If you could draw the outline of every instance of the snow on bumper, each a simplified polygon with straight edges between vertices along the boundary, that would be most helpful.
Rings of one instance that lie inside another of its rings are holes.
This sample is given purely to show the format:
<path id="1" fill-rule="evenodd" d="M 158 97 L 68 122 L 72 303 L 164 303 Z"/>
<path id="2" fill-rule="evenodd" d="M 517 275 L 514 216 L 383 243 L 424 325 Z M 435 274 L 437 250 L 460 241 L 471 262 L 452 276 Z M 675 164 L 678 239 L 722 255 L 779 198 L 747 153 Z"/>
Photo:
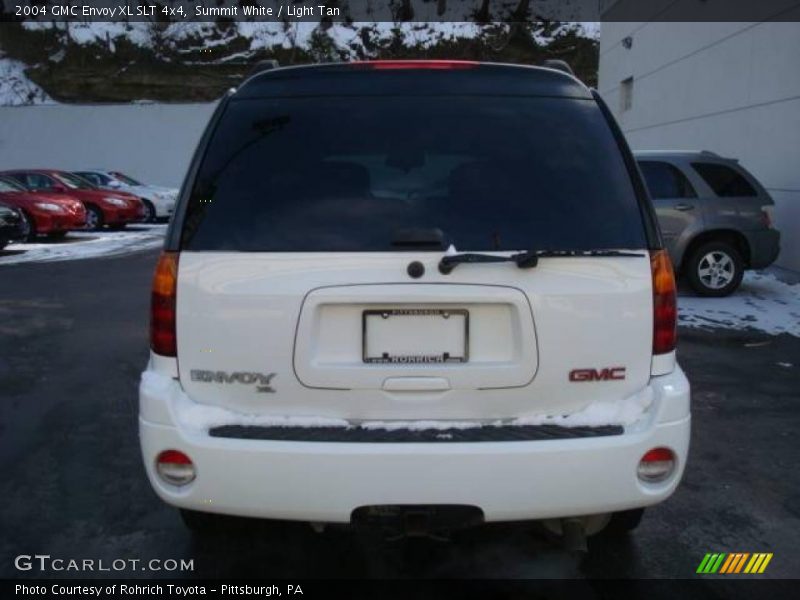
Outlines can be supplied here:
<path id="1" fill-rule="evenodd" d="M 352 511 L 360 506 L 390 504 L 460 504 L 480 507 L 487 521 L 553 518 L 604 513 L 655 504 L 667 498 L 678 485 L 687 457 L 690 431 L 689 384 L 679 367 L 671 374 L 650 379 L 648 409 L 622 435 L 523 442 L 429 443 L 329 443 L 250 440 L 212 437 L 195 423 L 183 421 L 187 399 L 177 382 L 157 374 L 146 374 L 140 387 L 140 439 L 147 474 L 157 494 L 167 503 L 189 509 L 255 517 L 334 522 L 349 522 Z M 173 448 L 189 454 L 198 471 L 193 483 L 180 488 L 162 482 L 155 473 L 155 460 L 160 451 Z M 635 474 L 641 455 L 655 447 L 668 447 L 677 455 L 678 467 L 671 478 L 660 484 L 643 484 Z M 318 419 L 310 419 L 308 425 L 326 425 Z"/>

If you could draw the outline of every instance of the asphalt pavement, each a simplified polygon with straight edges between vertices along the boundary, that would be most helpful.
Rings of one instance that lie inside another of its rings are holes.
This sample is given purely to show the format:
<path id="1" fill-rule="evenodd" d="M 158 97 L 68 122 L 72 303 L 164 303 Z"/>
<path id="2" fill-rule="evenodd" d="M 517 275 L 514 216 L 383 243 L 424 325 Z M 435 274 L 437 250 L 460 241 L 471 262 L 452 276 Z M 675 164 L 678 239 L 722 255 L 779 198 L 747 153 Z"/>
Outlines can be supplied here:
<path id="1" fill-rule="evenodd" d="M 157 255 L 156 250 L 118 257 L 0 267 L 0 493 L 0 577 L 83 576 L 92 574 L 21 572 L 14 567 L 14 557 L 23 554 L 85 559 L 193 559 L 194 571 L 183 575 L 202 577 L 290 577 L 690 578 L 707 552 L 771 552 L 775 554 L 763 578 L 800 577 L 800 469 L 800 339 L 786 334 L 776 336 L 744 331 L 682 329 L 678 356 L 693 385 L 693 440 L 684 482 L 669 501 L 648 510 L 639 529 L 625 541 L 591 540 L 587 556 L 571 555 L 531 524 L 519 523 L 484 526 L 457 533 L 447 540 L 419 539 L 387 540 L 373 534 L 332 527 L 320 535 L 304 524 L 233 522 L 225 533 L 197 540 L 183 526 L 176 511 L 161 503 L 149 486 L 142 467 L 137 438 L 137 385 L 148 356 L 147 329 L 150 278 Z M 114 575 L 149 577 L 176 575 L 126 570 Z"/>

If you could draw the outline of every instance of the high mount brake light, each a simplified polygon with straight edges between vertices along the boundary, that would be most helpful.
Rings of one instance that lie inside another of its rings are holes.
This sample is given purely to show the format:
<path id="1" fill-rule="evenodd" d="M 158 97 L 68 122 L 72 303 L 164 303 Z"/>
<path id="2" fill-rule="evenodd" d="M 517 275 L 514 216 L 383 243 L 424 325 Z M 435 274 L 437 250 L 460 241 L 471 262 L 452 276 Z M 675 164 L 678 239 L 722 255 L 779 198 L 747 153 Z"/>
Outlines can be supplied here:
<path id="1" fill-rule="evenodd" d="M 651 253 L 651 271 L 652 275 L 654 322 L 653 337 L 653 354 L 663 354 L 671 352 L 675 349 L 677 338 L 677 289 L 675 277 L 667 251 L 662 249 Z"/>
<path id="2" fill-rule="evenodd" d="M 351 64 L 376 70 L 401 70 L 405 69 L 436 70 L 454 70 L 475 68 L 480 63 L 473 61 L 449 60 L 380 60 L 376 61 L 356 61 Z"/>
<path id="3" fill-rule="evenodd" d="M 177 356 L 175 323 L 178 262 L 178 254 L 171 252 L 163 252 L 160 257 L 156 268 L 152 287 L 151 304 L 150 344 L 153 352 L 159 355 L 173 357 Z"/>

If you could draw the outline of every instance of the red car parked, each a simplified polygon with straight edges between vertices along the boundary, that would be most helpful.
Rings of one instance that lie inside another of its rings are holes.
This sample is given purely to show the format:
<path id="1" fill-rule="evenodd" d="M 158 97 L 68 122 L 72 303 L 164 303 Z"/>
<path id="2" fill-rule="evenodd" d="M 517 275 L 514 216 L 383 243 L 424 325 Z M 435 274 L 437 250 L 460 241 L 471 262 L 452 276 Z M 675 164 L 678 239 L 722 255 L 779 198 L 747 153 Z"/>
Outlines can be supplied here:
<path id="1" fill-rule="evenodd" d="M 81 201 L 86 209 L 86 224 L 89 229 L 99 230 L 105 225 L 117 229 L 124 228 L 128 223 L 142 220 L 145 216 L 145 206 L 138 197 L 124 192 L 102 190 L 82 178 L 67 172 L 49 169 L 38 169 L 34 170 L 17 170 L 0 173 L 17 181 L 29 190 L 68 195 Z"/>
<path id="2" fill-rule="evenodd" d="M 11 179 L 0 177 L 0 202 L 18 209 L 22 215 L 22 228 L 25 241 L 31 241 L 41 233 L 54 238 L 63 237 L 69 230 L 84 229 L 86 221 L 86 211 L 82 202 L 73 197 L 63 194 L 51 194 L 26 190 L 22 185 Z"/>

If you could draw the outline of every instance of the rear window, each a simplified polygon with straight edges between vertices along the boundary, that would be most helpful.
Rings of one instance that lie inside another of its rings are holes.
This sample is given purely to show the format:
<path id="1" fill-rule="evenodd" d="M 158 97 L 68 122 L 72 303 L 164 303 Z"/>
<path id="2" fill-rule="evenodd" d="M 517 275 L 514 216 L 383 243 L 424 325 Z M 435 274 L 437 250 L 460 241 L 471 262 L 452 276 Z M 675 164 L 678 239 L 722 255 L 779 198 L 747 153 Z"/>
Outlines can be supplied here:
<path id="1" fill-rule="evenodd" d="M 689 198 L 697 196 L 690 183 L 680 170 L 668 163 L 657 161 L 639 161 L 639 166 L 646 181 L 647 186 L 653 199 L 680 198 Z"/>
<path id="2" fill-rule="evenodd" d="M 398 231 L 412 229 L 438 229 L 460 250 L 575 250 L 647 247 L 642 217 L 621 153 L 597 104 L 591 100 L 566 98 L 489 96 L 437 97 L 386 96 L 232 99 L 214 132 L 191 193 L 182 235 L 182 248 L 191 250 L 262 251 L 391 251 Z"/>
<path id="3" fill-rule="evenodd" d="M 88 181 L 78 176 L 67 173 L 59 172 L 55 176 L 58 180 L 68 187 L 74 189 L 93 189 L 94 185 Z"/>
<path id="4" fill-rule="evenodd" d="M 728 166 L 717 163 L 699 163 L 695 162 L 692 166 L 709 186 L 717 196 L 724 197 L 739 197 L 756 196 L 757 192 L 745 178 L 734 169 Z"/>
<path id="5" fill-rule="evenodd" d="M 0 179 L 0 193 L 4 193 L 24 191 L 25 188 L 12 182 L 11 180 L 4 179 Z"/>
<path id="6" fill-rule="evenodd" d="M 111 182 L 111 178 L 105 175 L 93 172 L 77 172 L 76 175 L 96 186 L 101 186 L 106 185 Z"/>
<path id="7" fill-rule="evenodd" d="M 54 187 L 57 182 L 50 177 L 39 173 L 13 173 L 8 176 L 17 181 L 26 188 L 30 190 L 48 190 Z"/>

